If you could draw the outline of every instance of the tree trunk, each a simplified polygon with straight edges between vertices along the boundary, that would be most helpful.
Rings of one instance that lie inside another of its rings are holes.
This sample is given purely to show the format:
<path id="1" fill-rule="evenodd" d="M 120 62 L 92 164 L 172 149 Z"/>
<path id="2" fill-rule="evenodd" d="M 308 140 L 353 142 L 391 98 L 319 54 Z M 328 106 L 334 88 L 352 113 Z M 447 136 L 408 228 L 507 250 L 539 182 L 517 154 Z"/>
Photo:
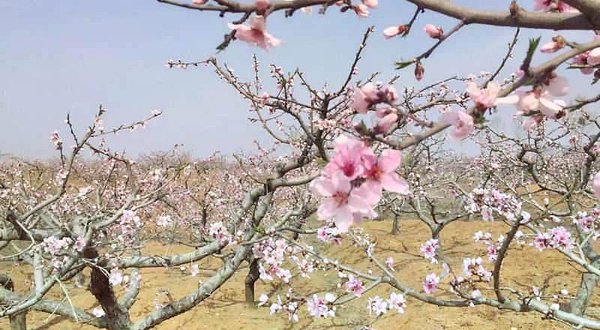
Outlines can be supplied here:
<path id="1" fill-rule="evenodd" d="M 399 215 L 397 214 L 395 214 L 394 217 L 391 234 L 394 235 L 396 235 L 400 233 L 399 222 Z"/>
<path id="2" fill-rule="evenodd" d="M 10 330 L 27 330 L 26 323 L 26 317 L 27 311 L 25 311 L 15 314 L 9 315 L 9 324 Z M 14 284 L 12 280 L 8 275 L 4 274 L 0 274 L 0 285 L 6 289 L 14 292 Z"/>
<path id="3" fill-rule="evenodd" d="M 254 305 L 255 301 L 255 283 L 259 278 L 259 272 L 258 259 L 254 258 L 249 264 L 249 270 L 247 275 L 245 279 L 245 302 L 251 305 Z"/>
<path id="4" fill-rule="evenodd" d="M 571 301 L 570 306 L 570 312 L 576 315 L 580 316 L 584 315 L 587 307 L 593 295 L 594 289 L 598 282 L 599 278 L 596 274 L 589 273 L 582 274 L 582 279 L 575 298 Z"/>
<path id="5" fill-rule="evenodd" d="M 26 321 L 26 312 L 22 312 L 9 316 L 9 322 L 10 330 L 27 330 Z"/>
<path id="6" fill-rule="evenodd" d="M 578 288 L 576 296 L 571 300 L 569 304 L 565 304 L 564 310 L 579 316 L 583 316 L 593 295 L 594 290 L 600 279 L 598 275 L 591 273 L 583 273 L 580 284 Z M 596 267 L 600 267 L 600 261 L 599 257 L 593 249 L 588 240 L 582 247 L 582 249 L 592 266 Z"/>
<path id="7" fill-rule="evenodd" d="M 109 279 L 99 267 L 104 267 L 106 263 L 99 263 L 98 267 L 93 267 L 91 269 L 90 286 L 89 287 L 90 291 L 95 297 L 100 304 L 106 315 L 109 330 L 129 330 L 132 324 L 129 315 L 128 310 L 119 304 L 110 284 Z M 98 257 L 98 253 L 96 249 L 91 247 L 87 247 L 84 252 L 84 257 L 90 259 L 94 259 Z"/>

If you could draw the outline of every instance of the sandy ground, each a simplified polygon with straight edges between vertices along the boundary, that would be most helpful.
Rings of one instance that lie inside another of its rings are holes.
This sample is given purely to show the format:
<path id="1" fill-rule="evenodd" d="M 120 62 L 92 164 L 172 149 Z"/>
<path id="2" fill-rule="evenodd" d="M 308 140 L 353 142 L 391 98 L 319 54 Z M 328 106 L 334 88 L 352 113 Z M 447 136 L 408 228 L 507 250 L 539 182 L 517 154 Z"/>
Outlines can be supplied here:
<path id="1" fill-rule="evenodd" d="M 336 319 L 314 319 L 306 315 L 305 307 L 301 307 L 300 322 L 291 324 L 286 315 L 270 316 L 267 308 L 248 307 L 244 302 L 243 282 L 245 275 L 245 267 L 211 297 L 187 313 L 171 319 L 155 328 L 160 330 L 181 329 L 209 329 L 213 330 L 246 329 L 357 329 L 357 324 L 372 319 L 365 308 L 368 300 L 364 297 L 338 309 Z M 569 329 L 560 323 L 542 320 L 540 314 L 504 311 L 482 306 L 471 308 L 441 308 L 409 299 L 405 315 L 390 312 L 373 324 L 376 329 L 404 329 L 427 330 L 456 329 Z M 552 251 L 540 253 L 529 247 L 516 247 L 508 255 L 505 261 L 502 284 L 526 291 L 524 283 L 540 286 L 548 279 L 549 288 L 547 292 L 555 293 L 564 288 L 574 294 L 579 273 L 575 266 L 568 264 L 563 256 Z M 401 223 L 401 234 L 394 236 L 389 234 L 391 222 L 366 222 L 364 229 L 377 239 L 377 252 L 383 257 L 392 256 L 395 261 L 396 275 L 405 283 L 418 287 L 426 274 L 432 271 L 439 273 L 440 267 L 429 263 L 419 256 L 419 245 L 427 239 L 428 229 L 418 221 L 405 221 Z M 155 308 L 153 303 L 159 289 L 167 289 L 174 299 L 178 299 L 195 288 L 200 280 L 207 277 L 211 271 L 206 271 L 196 278 L 177 269 L 153 269 L 142 271 L 143 287 L 135 305 L 131 309 L 132 319 L 138 319 Z M 471 238 L 477 230 L 490 231 L 496 237 L 508 229 L 500 223 L 466 222 L 455 222 L 443 231 L 442 241 L 452 265 L 459 271 L 462 257 L 484 255 L 484 244 L 475 244 Z M 93 329 L 56 316 L 34 312 L 28 314 L 28 329 Z M 363 254 L 357 248 L 345 246 L 338 247 L 324 247 L 331 258 L 364 269 L 368 269 L 368 261 L 364 261 Z M 305 295 L 323 291 L 337 283 L 335 274 L 313 273 L 313 281 L 302 285 Z M 0 265 L 2 272 L 7 272 L 17 281 L 17 290 L 23 292 L 31 275 L 24 272 L 24 268 L 16 267 L 4 263 Z M 96 306 L 91 296 L 84 289 L 70 289 L 71 298 L 76 305 L 91 309 Z M 596 296 L 588 310 L 591 316 L 600 316 L 600 300 Z M 258 295 L 269 292 L 274 289 L 271 283 L 259 283 L 256 291 Z M 382 286 L 366 295 L 388 296 L 392 288 Z M 212 259 L 198 263 L 202 269 L 214 269 L 218 264 Z M 165 246 L 151 245 L 150 250 L 155 254 L 165 254 Z M 60 300 L 65 297 L 60 290 L 53 290 L 49 296 Z M 170 246 L 170 253 L 188 251 L 184 246 Z M 0 329 L 7 329 L 7 320 L 0 321 Z"/>

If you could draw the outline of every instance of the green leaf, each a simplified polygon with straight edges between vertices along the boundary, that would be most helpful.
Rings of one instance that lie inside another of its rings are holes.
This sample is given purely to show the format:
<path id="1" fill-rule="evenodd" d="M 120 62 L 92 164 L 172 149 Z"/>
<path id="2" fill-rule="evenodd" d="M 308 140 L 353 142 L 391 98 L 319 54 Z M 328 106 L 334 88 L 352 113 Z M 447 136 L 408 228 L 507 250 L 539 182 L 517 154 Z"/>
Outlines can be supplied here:
<path id="1" fill-rule="evenodd" d="M 541 38 L 542 37 L 537 37 L 539 38 L 531 39 L 529 41 L 529 47 L 525 58 L 521 67 L 521 69 L 525 71 L 528 70 L 534 54 L 539 45 Z"/>
<path id="2" fill-rule="evenodd" d="M 415 61 L 414 59 L 407 61 L 397 62 L 395 63 L 397 71 L 398 70 L 399 70 L 409 66 L 416 62 Z"/>
<path id="3" fill-rule="evenodd" d="M 535 52 L 535 51 L 539 45 L 541 38 L 542 37 L 538 37 L 534 39 L 530 39 L 529 44 L 529 48 L 527 53 L 527 57 L 530 58 L 532 58 Z"/>

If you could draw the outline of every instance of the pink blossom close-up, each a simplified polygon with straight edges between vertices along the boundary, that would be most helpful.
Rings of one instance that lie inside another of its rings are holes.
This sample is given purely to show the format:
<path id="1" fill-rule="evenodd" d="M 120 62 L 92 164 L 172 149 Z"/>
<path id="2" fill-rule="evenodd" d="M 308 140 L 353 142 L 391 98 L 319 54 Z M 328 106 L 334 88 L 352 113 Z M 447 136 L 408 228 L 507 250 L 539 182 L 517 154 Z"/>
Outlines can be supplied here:
<path id="1" fill-rule="evenodd" d="M 266 32 L 266 24 L 264 16 L 254 16 L 250 18 L 250 25 L 240 24 L 235 24 L 229 23 L 228 25 L 230 29 L 236 31 L 235 36 L 238 39 L 247 43 L 256 45 L 266 50 L 267 50 L 271 47 L 276 47 L 280 45 L 281 41 L 270 34 Z"/>

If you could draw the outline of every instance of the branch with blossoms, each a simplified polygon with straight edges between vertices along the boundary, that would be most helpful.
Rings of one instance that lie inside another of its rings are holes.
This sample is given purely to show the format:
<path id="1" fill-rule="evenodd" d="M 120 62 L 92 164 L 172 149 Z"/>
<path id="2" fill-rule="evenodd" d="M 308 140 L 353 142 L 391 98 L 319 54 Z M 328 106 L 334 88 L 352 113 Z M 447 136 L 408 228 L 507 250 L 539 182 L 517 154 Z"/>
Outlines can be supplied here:
<path id="1" fill-rule="evenodd" d="M 376 73 L 359 80 L 357 69 L 374 28 L 369 28 L 361 39 L 343 83 L 330 91 L 328 84 L 316 87 L 299 68 L 289 73 L 275 65 L 268 66 L 275 87 L 263 87 L 258 57 L 252 57 L 252 81 L 242 81 L 232 68 L 214 58 L 197 62 L 167 61 L 168 68 L 209 67 L 249 104 L 251 122 L 261 126 L 273 140 L 273 146 L 256 143 L 257 155 L 236 155 L 237 165 L 212 159 L 201 162 L 165 158 L 140 164 L 106 146 L 102 136 L 145 126 L 146 120 L 104 131 L 101 109 L 85 135 L 79 138 L 69 118 L 67 122 L 75 146 L 70 158 L 65 155 L 59 133 L 52 133 L 51 140 L 60 153 L 58 176 L 49 185 L 21 184 L 2 185 L 3 221 L 0 242 L 27 241 L 26 247 L 3 258 L 29 264 L 34 284 L 27 294 L 0 288 L 0 316 L 18 315 L 30 310 L 48 311 L 91 325 L 115 330 L 152 328 L 201 304 L 248 264 L 245 286 L 247 302 L 253 302 L 256 279 L 275 283 L 273 291 L 259 297 L 258 305 L 269 306 L 270 314 L 284 314 L 292 321 L 299 321 L 301 306 L 314 318 L 336 318 L 338 307 L 365 296 L 371 319 L 360 324 L 370 328 L 381 316 L 392 311 L 404 312 L 407 297 L 438 306 L 461 307 L 484 305 L 520 312 L 538 312 L 545 318 L 578 327 L 600 328 L 600 323 L 586 312 L 600 273 L 594 245 L 600 213 L 595 206 L 600 194 L 600 175 L 596 163 L 599 122 L 585 108 L 598 102 L 597 96 L 569 104 L 557 98 L 569 95 L 569 82 L 556 72 L 567 65 L 598 78 L 600 39 L 582 44 L 557 35 L 538 49 L 544 53 L 559 53 L 541 65 L 534 62 L 540 39 L 533 40 L 515 73 L 500 83 L 495 81 L 507 65 L 517 41 L 517 33 L 495 72 L 466 77 L 452 77 L 418 88 L 395 88 L 401 80 L 397 74 L 380 83 Z M 592 30 L 598 26 L 598 1 L 535 1 L 532 13 L 512 2 L 505 12 L 474 10 L 447 1 L 410 0 L 417 8 L 407 24 L 382 30 L 386 38 L 409 34 L 418 17 L 431 10 L 458 19 L 458 25 L 447 33 L 433 23 L 425 26 L 426 35 L 438 41 L 414 61 L 416 78 L 425 78 L 423 61 L 468 24 L 482 24 L 527 28 Z M 348 1 L 303 0 L 274 2 L 263 0 L 245 4 L 227 0 L 180 2 L 162 0 L 168 4 L 200 11 L 241 14 L 239 20 L 232 22 L 220 50 L 236 39 L 268 50 L 282 43 L 265 29 L 269 15 L 284 9 L 287 15 L 316 6 L 334 7 L 363 18 L 379 6 L 377 0 Z M 395 272 L 394 258 L 382 256 L 379 239 L 361 228 L 361 224 L 392 204 L 393 213 L 416 218 L 429 228 L 430 234 L 417 253 L 435 269 L 414 286 Z M 515 250 L 557 250 L 582 273 L 574 296 L 553 291 L 545 282 L 540 290 L 537 277 L 521 286 L 503 272 Z M 169 301 L 156 302 L 156 309 L 133 321 L 128 313 L 142 288 L 140 268 L 156 268 L 198 277 L 200 261 L 212 259 L 221 262 L 197 287 L 175 300 L 165 288 L 159 290 Z M 463 219 L 500 222 L 506 229 L 505 236 L 476 231 L 472 239 L 486 251 L 473 250 L 458 260 L 451 258 L 442 231 Z M 82 274 L 85 268 L 91 271 L 89 290 L 101 307 L 88 312 L 74 306 L 63 284 Z M 487 124 L 500 104 L 513 104 L 526 137 L 504 134 Z M 319 244 L 346 245 L 362 255 L 363 264 L 347 265 L 328 257 L 328 250 L 309 245 L 315 234 Z M 460 157 L 441 150 L 445 130 L 453 140 L 473 140 L 482 151 L 481 158 Z M 337 273 L 335 287 L 310 292 L 300 281 L 330 271 Z M 186 253 L 155 255 L 144 250 L 152 238 L 169 247 L 177 241 L 194 248 Z M 102 160 L 87 167 L 75 157 L 86 147 Z M 60 288 L 69 304 L 68 309 L 47 297 L 53 288 Z M 389 291 L 384 298 L 373 293 L 384 285 Z M 47 194 L 53 187 L 59 193 Z"/>

